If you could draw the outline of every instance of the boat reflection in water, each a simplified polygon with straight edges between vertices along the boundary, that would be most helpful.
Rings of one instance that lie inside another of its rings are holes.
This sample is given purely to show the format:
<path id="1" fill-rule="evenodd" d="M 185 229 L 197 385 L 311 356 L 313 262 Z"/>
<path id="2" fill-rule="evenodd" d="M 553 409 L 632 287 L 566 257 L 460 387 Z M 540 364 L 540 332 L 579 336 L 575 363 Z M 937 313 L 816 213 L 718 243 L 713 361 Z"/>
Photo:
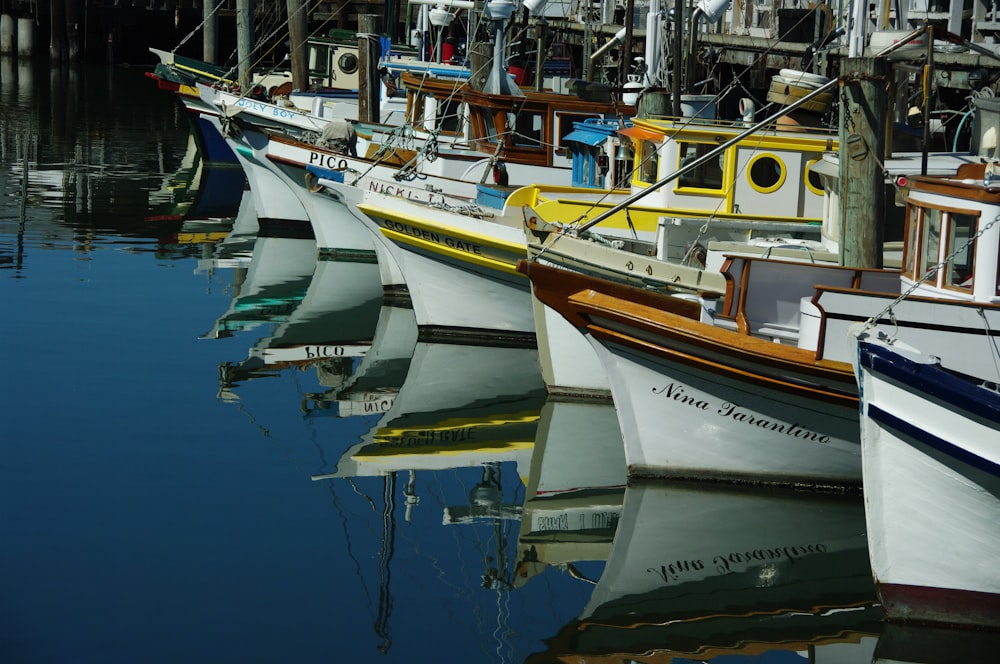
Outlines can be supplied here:
<path id="1" fill-rule="evenodd" d="M 402 470 L 435 470 L 477 466 L 511 461 L 516 463 L 518 477 L 528 472 L 541 407 L 546 396 L 538 367 L 536 350 L 528 348 L 419 342 L 413 348 L 405 379 L 393 398 L 391 406 L 368 433 L 341 456 L 336 472 L 317 475 L 314 479 L 378 476 Z M 377 350 L 382 342 L 381 337 L 373 345 Z M 365 365 L 360 376 L 367 372 L 371 365 Z"/>
<path id="2" fill-rule="evenodd" d="M 859 497 L 672 482 L 628 486 L 622 516 L 605 569 L 583 614 L 548 641 L 549 651 L 532 656 L 528 661 L 607 662 L 625 659 L 638 662 L 699 661 L 730 654 L 752 655 L 777 651 L 808 654 L 810 661 L 870 662 L 881 620 L 868 561 L 863 504 Z"/>
<path id="3" fill-rule="evenodd" d="M 591 580 L 591 573 L 581 568 L 580 562 L 606 562 L 620 518 L 626 483 L 626 468 L 622 440 L 614 407 L 610 401 L 570 401 L 549 398 L 542 410 L 528 477 L 518 548 L 518 567 L 515 585 L 521 586 L 550 567 L 586 581 Z"/>
<path id="4" fill-rule="evenodd" d="M 948 628 L 890 622 L 885 624 L 879 638 L 875 653 L 874 664 L 940 664 L 994 662 L 1000 649 L 1000 632 Z"/>
<path id="5" fill-rule="evenodd" d="M 390 582 L 397 545 L 397 520 L 428 526 L 428 510 L 443 510 L 436 523 L 462 531 L 449 536 L 459 541 L 476 543 L 481 588 L 497 595 L 496 606 L 506 604 L 502 596 L 514 587 L 514 544 L 523 501 L 523 478 L 528 471 L 545 392 L 535 349 L 419 342 L 413 310 L 387 305 L 382 311 L 372 348 L 343 390 L 325 395 L 325 403 L 335 403 L 341 417 L 371 412 L 383 403 L 389 406 L 369 431 L 341 454 L 334 472 L 315 473 L 313 480 L 329 482 L 331 495 L 337 495 L 338 487 L 350 485 L 353 504 L 357 494 L 372 482 L 360 478 L 382 478 L 381 498 L 382 544 L 378 555 L 379 603 L 374 628 L 383 655 L 392 644 L 391 613 L 394 601 Z M 421 584 L 415 577 L 437 579 L 444 564 L 440 551 L 428 560 L 421 551 L 415 554 L 428 567 L 422 571 L 410 565 L 405 571 L 412 584 Z M 456 601 L 475 616 L 477 601 L 453 584 L 462 570 L 455 568 L 441 578 L 456 595 L 448 601 L 449 611 L 456 611 Z M 508 649 L 510 636 L 503 630 L 495 635 L 497 649 Z M 443 488 L 454 483 L 467 487 L 464 497 Z M 493 620 L 508 621 L 507 611 L 501 610 Z M 337 497 L 337 505 L 347 504 L 347 498 Z M 447 472 L 454 482 L 442 482 Z M 412 530 L 402 535 L 412 542 Z M 368 499 L 375 510 L 378 499 Z M 405 369 L 405 378 L 400 382 L 400 370 Z"/>

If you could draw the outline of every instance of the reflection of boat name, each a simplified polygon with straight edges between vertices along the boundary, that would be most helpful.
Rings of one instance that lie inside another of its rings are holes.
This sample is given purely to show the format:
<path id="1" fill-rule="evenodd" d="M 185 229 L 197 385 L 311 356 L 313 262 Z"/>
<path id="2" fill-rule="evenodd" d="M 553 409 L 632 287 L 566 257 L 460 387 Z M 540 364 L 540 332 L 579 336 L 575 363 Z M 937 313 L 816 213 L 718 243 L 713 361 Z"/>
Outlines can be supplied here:
<path id="1" fill-rule="evenodd" d="M 713 560 L 719 573 L 727 573 L 733 571 L 732 566 L 747 566 L 756 562 L 788 561 L 794 563 L 797 558 L 827 552 L 827 547 L 823 543 L 788 546 L 732 552 L 728 554 L 716 556 Z"/>
<path id="2" fill-rule="evenodd" d="M 304 350 L 306 358 L 310 359 L 332 357 L 341 357 L 345 355 L 345 348 L 342 346 L 305 346 L 303 350 Z"/>
<path id="3" fill-rule="evenodd" d="M 394 399 L 390 398 L 385 398 L 374 401 L 364 403 L 362 409 L 364 413 L 383 413 L 388 411 L 394 403 Z"/>
<path id="4" fill-rule="evenodd" d="M 463 427 L 454 429 L 423 431 L 411 431 L 405 432 L 398 436 L 394 437 L 392 444 L 401 447 L 411 447 L 424 446 L 439 443 L 446 443 L 467 441 L 473 439 L 473 427 Z"/>
<path id="5" fill-rule="evenodd" d="M 716 414 L 721 417 L 727 418 L 744 425 L 767 430 L 793 437 L 820 443 L 830 443 L 830 437 L 804 428 L 796 423 L 788 423 L 772 420 L 757 416 L 742 409 L 737 405 L 730 402 L 726 402 L 714 410 Z M 712 405 L 706 400 L 687 394 L 683 387 L 671 382 L 663 388 L 653 388 L 653 394 L 661 394 L 666 398 L 708 413 L 712 410 Z"/>
<path id="6" fill-rule="evenodd" d="M 535 516 L 533 529 L 541 531 L 599 530 L 606 530 L 615 527 L 619 519 L 619 513 L 610 511 L 582 514 L 577 515 L 575 526 L 571 525 L 571 515 L 565 513 L 553 516 L 541 515 Z"/>
<path id="7" fill-rule="evenodd" d="M 712 562 L 718 574 L 725 574 L 748 568 L 755 563 L 776 562 L 786 561 L 792 563 L 801 557 L 827 552 L 825 544 L 808 544 L 767 548 L 762 548 L 717 555 L 712 558 Z M 706 568 L 705 562 L 699 558 L 692 560 L 680 560 L 656 567 L 647 568 L 647 572 L 659 576 L 665 584 L 680 580 L 683 575 L 690 573 L 702 573 Z"/>
<path id="8" fill-rule="evenodd" d="M 483 255 L 482 248 L 478 245 L 450 237 L 446 237 L 442 238 L 440 234 L 430 231 L 414 227 L 390 220 L 384 219 L 382 221 L 385 228 L 391 231 L 408 235 L 430 242 L 477 255 Z"/>

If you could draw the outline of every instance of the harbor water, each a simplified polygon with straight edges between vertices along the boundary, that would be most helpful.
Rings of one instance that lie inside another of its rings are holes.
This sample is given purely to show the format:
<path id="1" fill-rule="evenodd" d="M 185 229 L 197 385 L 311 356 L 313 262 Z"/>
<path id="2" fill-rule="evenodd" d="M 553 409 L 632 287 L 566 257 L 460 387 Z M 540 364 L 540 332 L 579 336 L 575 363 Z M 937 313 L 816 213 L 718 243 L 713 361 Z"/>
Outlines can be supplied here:
<path id="1" fill-rule="evenodd" d="M 868 563 L 862 498 L 677 484 L 628 484 L 613 405 L 547 398 L 533 349 L 423 342 L 404 303 L 383 301 L 377 264 L 318 259 L 314 240 L 259 234 L 239 168 L 203 163 L 186 113 L 137 68 L 54 69 L 4 58 L 0 63 L 0 282 L 3 434 L 0 443 L 0 662 L 127 662 L 806 662 L 939 661 L 905 657 L 933 634 L 883 626 Z"/>

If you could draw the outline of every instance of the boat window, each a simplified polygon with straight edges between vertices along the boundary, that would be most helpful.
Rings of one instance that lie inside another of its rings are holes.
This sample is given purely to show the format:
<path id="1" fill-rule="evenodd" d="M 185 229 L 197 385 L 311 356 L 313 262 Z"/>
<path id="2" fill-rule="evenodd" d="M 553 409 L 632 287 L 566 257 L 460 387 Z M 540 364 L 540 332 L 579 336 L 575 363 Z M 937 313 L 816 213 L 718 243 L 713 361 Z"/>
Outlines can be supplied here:
<path id="1" fill-rule="evenodd" d="M 774 154 L 760 154 L 753 157 L 750 161 L 747 169 L 748 181 L 753 188 L 762 193 L 770 193 L 779 189 L 785 180 L 786 172 L 784 165 Z"/>
<path id="2" fill-rule="evenodd" d="M 460 100 L 452 99 L 437 99 L 437 112 L 436 125 L 437 129 L 443 132 L 454 133 L 461 133 L 461 104 Z"/>
<path id="3" fill-rule="evenodd" d="M 652 141 L 642 140 L 640 146 L 640 162 L 637 166 L 636 174 L 639 180 L 644 183 L 655 183 L 657 180 L 659 155 L 657 149 L 659 144 Z"/>
<path id="4" fill-rule="evenodd" d="M 910 222 L 908 228 L 905 243 L 905 256 L 902 271 L 908 276 L 913 279 L 920 278 L 917 272 L 920 253 L 920 246 L 918 240 L 918 234 L 921 228 L 922 214 L 922 208 L 914 206 L 908 206 L 908 213 Z"/>
<path id="5" fill-rule="evenodd" d="M 718 158 L 706 161 L 693 170 L 681 176 L 678 181 L 678 188 L 693 188 L 698 189 L 721 190 L 723 179 L 722 165 L 725 155 L 721 154 Z M 718 147 L 713 143 L 679 143 L 679 168 L 684 167 Z"/>
<path id="6" fill-rule="evenodd" d="M 972 239 L 977 231 L 978 217 L 973 215 L 952 212 L 947 214 L 947 233 L 948 241 L 945 248 L 947 256 L 952 257 L 944 267 L 944 284 L 948 286 L 971 291 L 973 283 L 974 259 L 975 243 Z"/>
<path id="7" fill-rule="evenodd" d="M 940 260 L 939 256 L 942 219 L 941 209 L 924 209 L 922 217 L 920 247 L 920 262 L 914 278 L 920 279 L 936 266 Z"/>
<path id="8" fill-rule="evenodd" d="M 330 49 L 328 45 L 310 45 L 309 54 L 309 72 L 310 76 L 321 76 L 325 78 L 328 74 L 329 68 L 329 55 Z"/>
<path id="9" fill-rule="evenodd" d="M 511 137 L 513 145 L 524 147 L 541 147 L 543 135 L 543 118 L 541 114 L 535 113 L 521 112 L 516 114 L 509 114 L 508 123 L 513 122 L 514 130 Z"/>
<path id="10" fill-rule="evenodd" d="M 806 176 L 805 180 L 807 188 L 817 195 L 822 196 L 824 195 L 824 186 L 821 176 L 813 170 L 813 167 L 819 163 L 821 159 L 817 158 L 809 161 L 806 165 L 805 170 Z"/>

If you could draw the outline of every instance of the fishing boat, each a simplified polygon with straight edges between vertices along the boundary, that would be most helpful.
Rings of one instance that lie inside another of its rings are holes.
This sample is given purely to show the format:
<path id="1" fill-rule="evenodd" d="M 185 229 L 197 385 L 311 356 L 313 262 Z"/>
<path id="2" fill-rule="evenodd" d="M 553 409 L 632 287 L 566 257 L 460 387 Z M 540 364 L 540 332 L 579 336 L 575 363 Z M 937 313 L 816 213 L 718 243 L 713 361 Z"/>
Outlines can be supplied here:
<path id="1" fill-rule="evenodd" d="M 537 296 L 587 334 L 607 370 L 620 417 L 631 474 L 860 489 L 861 467 L 857 388 L 851 364 L 855 351 L 847 338 L 850 324 L 871 319 L 880 327 L 896 329 L 896 337 L 941 357 L 945 367 L 974 374 L 966 348 L 993 337 L 982 334 L 984 319 L 991 329 L 1000 329 L 996 287 L 1000 225 L 994 222 L 999 212 L 993 162 L 963 165 L 955 176 L 914 176 L 899 182 L 908 202 L 902 271 L 853 268 L 741 255 L 728 256 L 722 272 L 726 280 L 726 295 L 703 294 L 694 302 L 700 311 L 696 318 L 676 313 L 679 297 L 558 269 L 535 262 L 525 265 Z M 948 307 L 949 327 L 931 324 L 930 307 Z"/>
<path id="2" fill-rule="evenodd" d="M 883 609 L 888 620 L 997 629 L 1000 625 L 1000 575 L 992 564 L 1000 550 L 1000 534 L 995 526 L 1000 515 L 1000 413 L 1000 361 L 994 336 L 991 352 L 978 352 L 978 377 L 945 369 L 940 359 L 894 341 L 863 333 L 858 340 L 858 379 L 861 397 L 861 434 L 871 564 Z"/>
<path id="3" fill-rule="evenodd" d="M 627 486 L 620 520 L 605 568 L 580 616 L 547 641 L 547 651 L 527 661 L 601 662 L 612 661 L 672 662 L 713 660 L 726 655 L 760 656 L 766 652 L 810 653 L 809 661 L 870 661 L 882 621 L 868 564 L 863 500 L 859 497 L 812 494 L 792 491 L 681 482 L 638 483 Z"/>

